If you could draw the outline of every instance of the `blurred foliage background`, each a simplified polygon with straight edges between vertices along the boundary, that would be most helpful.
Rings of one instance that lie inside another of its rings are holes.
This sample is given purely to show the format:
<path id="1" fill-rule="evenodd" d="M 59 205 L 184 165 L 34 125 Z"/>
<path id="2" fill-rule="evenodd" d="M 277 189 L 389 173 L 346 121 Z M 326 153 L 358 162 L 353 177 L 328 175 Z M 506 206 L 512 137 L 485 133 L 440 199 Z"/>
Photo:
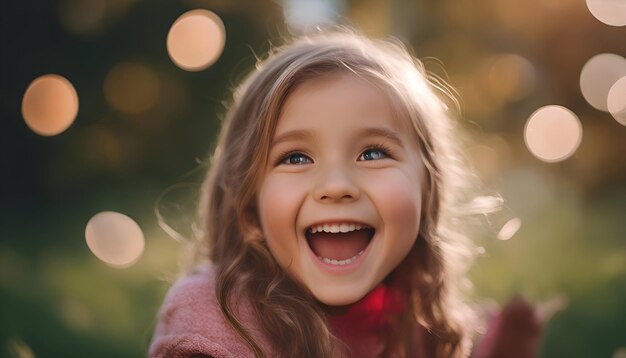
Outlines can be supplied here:
<path id="1" fill-rule="evenodd" d="M 333 0 L 315 1 L 293 0 L 70 0 L 48 1 L 2 1 L 1 25 L 1 90 L 2 96 L 0 206 L 0 357 L 146 357 L 157 311 L 167 288 L 178 272 L 181 244 L 159 228 L 154 211 L 158 198 L 168 223 L 185 234 L 194 192 L 205 168 L 201 164 L 208 154 L 235 84 L 253 68 L 257 58 L 286 35 L 320 23 L 352 24 L 371 36 L 395 36 L 411 46 L 416 56 L 425 60 L 426 68 L 444 78 L 460 93 L 462 121 L 472 136 L 468 153 L 489 192 L 499 192 L 507 202 L 504 211 L 488 220 L 489 230 L 478 237 L 480 255 L 471 273 L 477 297 L 501 303 L 514 294 L 521 294 L 537 304 L 558 297 L 566 306 L 547 324 L 541 350 L 541 357 L 626 357 L 626 127 L 586 102 L 579 85 L 580 71 L 589 59 L 600 53 L 626 55 L 626 28 L 606 25 L 594 18 L 583 0 Z M 192 9 L 209 9 L 222 19 L 226 33 L 225 47 L 219 59 L 207 69 L 191 73 L 180 68 L 167 56 L 166 37 L 176 18 Z M 40 136 L 26 126 L 21 111 L 22 99 L 31 81 L 44 74 L 59 74 L 74 84 L 80 103 L 75 123 L 57 136 Z M 101 211 L 117 211 L 134 218 L 145 234 L 145 251 L 136 263 L 124 269 L 107 265 L 92 254 L 85 241 L 85 227 L 90 218 Z M 545 162 L 532 155 L 524 141 L 524 126 L 535 109 L 552 104 L 568 107 L 582 123 L 582 143 L 571 157 L 557 162 Z M 498 231 L 512 217 L 522 223 L 519 230 Z"/>

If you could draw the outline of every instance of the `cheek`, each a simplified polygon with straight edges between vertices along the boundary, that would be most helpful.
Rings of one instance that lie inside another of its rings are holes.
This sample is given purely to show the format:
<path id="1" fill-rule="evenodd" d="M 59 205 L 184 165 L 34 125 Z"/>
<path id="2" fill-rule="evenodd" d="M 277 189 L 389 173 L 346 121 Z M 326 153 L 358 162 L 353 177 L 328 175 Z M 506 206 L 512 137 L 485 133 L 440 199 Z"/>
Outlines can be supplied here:
<path id="1" fill-rule="evenodd" d="M 421 208 L 422 188 L 417 175 L 408 174 L 400 170 L 396 170 L 375 180 L 371 190 L 375 196 L 374 200 L 385 226 L 385 230 L 391 231 L 397 236 L 396 240 L 400 239 L 407 240 L 410 248 L 419 230 Z"/>
<path id="2" fill-rule="evenodd" d="M 299 186 L 294 184 L 294 180 L 290 180 L 280 175 L 274 175 L 266 179 L 260 187 L 258 197 L 260 215 L 261 219 L 269 224 L 276 222 L 283 222 L 288 219 L 294 218 L 297 213 L 297 208 L 301 195 Z"/>
<path id="3" fill-rule="evenodd" d="M 263 232 L 266 239 L 275 256 L 292 245 L 296 244 L 295 229 L 295 224 L 298 213 L 301 194 L 298 191 L 298 187 L 294 185 L 294 181 L 278 176 L 269 176 L 262 184 L 258 192 L 259 215 Z"/>

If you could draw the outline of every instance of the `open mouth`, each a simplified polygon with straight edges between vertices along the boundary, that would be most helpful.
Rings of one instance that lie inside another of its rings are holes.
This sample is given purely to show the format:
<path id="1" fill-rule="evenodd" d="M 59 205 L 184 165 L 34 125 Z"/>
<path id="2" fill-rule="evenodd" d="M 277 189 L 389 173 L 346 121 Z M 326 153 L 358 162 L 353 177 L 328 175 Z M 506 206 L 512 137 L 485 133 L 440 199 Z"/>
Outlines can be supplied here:
<path id="1" fill-rule="evenodd" d="M 342 223 L 340 224 L 324 224 L 314 225 L 306 229 L 305 235 L 308 243 L 311 249 L 319 259 L 327 263 L 335 265 L 345 265 L 355 261 L 365 250 L 375 234 L 375 229 L 363 224 L 349 223 Z"/>

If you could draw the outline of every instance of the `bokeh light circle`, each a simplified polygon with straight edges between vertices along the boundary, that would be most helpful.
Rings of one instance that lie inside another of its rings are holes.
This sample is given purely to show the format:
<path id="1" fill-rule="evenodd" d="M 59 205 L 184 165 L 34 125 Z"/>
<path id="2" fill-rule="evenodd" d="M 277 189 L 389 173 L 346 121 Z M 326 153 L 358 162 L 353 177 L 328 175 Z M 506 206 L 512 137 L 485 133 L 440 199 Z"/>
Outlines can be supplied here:
<path id="1" fill-rule="evenodd" d="M 626 75 L 617 81 L 610 89 L 607 98 L 607 106 L 609 111 L 616 121 L 625 126 L 626 126 Z"/>
<path id="2" fill-rule="evenodd" d="M 524 138 L 527 147 L 534 156 L 543 161 L 548 162 L 556 162 L 564 160 L 571 156 L 578 148 L 582 139 L 582 126 L 577 116 L 571 111 L 564 107 L 556 105 L 548 105 L 537 110 L 531 115 L 526 123 L 524 131 Z"/>
<path id="3" fill-rule="evenodd" d="M 91 0 L 87 1 L 81 0 L 60 0 L 58 10 L 60 19 L 60 23 L 63 28 L 71 34 L 78 36 L 88 36 L 98 34 L 103 30 L 107 13 L 111 6 L 107 4 L 108 0 Z"/>
<path id="4" fill-rule="evenodd" d="M 616 349 L 614 353 L 613 354 L 612 358 L 626 358 L 626 348 L 622 347 Z"/>
<path id="5" fill-rule="evenodd" d="M 105 211 L 97 214 L 92 217 L 86 225 L 85 236 L 88 247 L 97 258 L 114 267 L 122 268 L 131 266 L 138 261 L 142 254 L 145 246 L 144 235 L 138 224 L 131 218 L 121 213 L 109 211 Z"/>
<path id="6" fill-rule="evenodd" d="M 608 111 L 607 104 L 607 98 L 610 88 L 615 84 L 617 80 L 626 75 L 626 59 L 619 55 L 607 53 L 603 53 L 593 57 L 583 66 L 580 76 L 580 86 L 582 94 L 589 104 L 595 108 L 604 111 Z"/>
<path id="7" fill-rule="evenodd" d="M 103 90 L 106 100 L 112 107 L 121 112 L 129 114 L 138 114 L 143 113 L 152 108 L 157 101 L 160 93 L 160 82 L 156 73 L 148 67 L 137 63 L 123 62 L 113 67 L 105 77 Z"/>
<path id="8" fill-rule="evenodd" d="M 77 93 L 73 85 L 64 77 L 54 74 L 48 74 L 36 78 L 28 87 L 23 97 L 22 104 L 22 114 L 25 121 L 29 128 L 39 135 L 48 136 L 58 135 L 67 129 L 74 121 L 77 115 L 79 106 L 79 102 Z"/>
<path id="9" fill-rule="evenodd" d="M 506 100 L 520 100 L 527 96 L 532 90 L 535 84 L 535 69 L 532 63 L 525 58 L 515 54 L 503 54 L 494 58 L 488 71 L 486 77 L 486 83 L 488 88 L 492 95 Z"/>
<path id="10" fill-rule="evenodd" d="M 622 0 L 586 0 L 587 6 L 594 17 L 603 23 L 612 26 L 626 26 L 626 1 Z"/>
<path id="11" fill-rule="evenodd" d="M 291 30 L 298 33 L 306 32 L 318 26 L 327 26 L 337 23 L 340 17 L 345 13 L 348 6 L 345 0 L 282 0 L 281 3 L 283 7 L 283 13 L 286 23 Z"/>
<path id="12" fill-rule="evenodd" d="M 182 69 L 189 71 L 199 71 L 205 69 L 214 63 L 218 59 L 222 52 L 225 44 L 225 29 L 222 20 L 214 13 L 210 11 L 202 9 L 198 9 L 189 11 L 180 16 L 174 23 L 170 29 L 167 38 L 167 50 L 170 57 L 175 64 Z"/>
<path id="13" fill-rule="evenodd" d="M 512 218 L 504 224 L 500 230 L 497 235 L 497 239 L 504 241 L 511 239 L 519 230 L 521 227 L 522 222 L 520 218 Z"/>

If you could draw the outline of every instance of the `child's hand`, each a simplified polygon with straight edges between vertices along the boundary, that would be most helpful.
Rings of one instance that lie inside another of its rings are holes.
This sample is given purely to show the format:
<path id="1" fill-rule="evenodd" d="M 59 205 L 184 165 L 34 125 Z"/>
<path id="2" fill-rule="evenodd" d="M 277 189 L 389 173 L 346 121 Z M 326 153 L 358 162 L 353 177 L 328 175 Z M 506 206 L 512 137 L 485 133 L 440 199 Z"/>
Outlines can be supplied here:
<path id="1" fill-rule="evenodd" d="M 530 358 L 537 357 L 543 329 L 553 314 L 565 308 L 567 303 L 564 297 L 558 296 L 543 303 L 534 306 L 520 296 L 515 296 L 507 302 L 500 312 L 491 318 L 486 334 L 478 344 L 472 355 L 472 358 Z"/>

